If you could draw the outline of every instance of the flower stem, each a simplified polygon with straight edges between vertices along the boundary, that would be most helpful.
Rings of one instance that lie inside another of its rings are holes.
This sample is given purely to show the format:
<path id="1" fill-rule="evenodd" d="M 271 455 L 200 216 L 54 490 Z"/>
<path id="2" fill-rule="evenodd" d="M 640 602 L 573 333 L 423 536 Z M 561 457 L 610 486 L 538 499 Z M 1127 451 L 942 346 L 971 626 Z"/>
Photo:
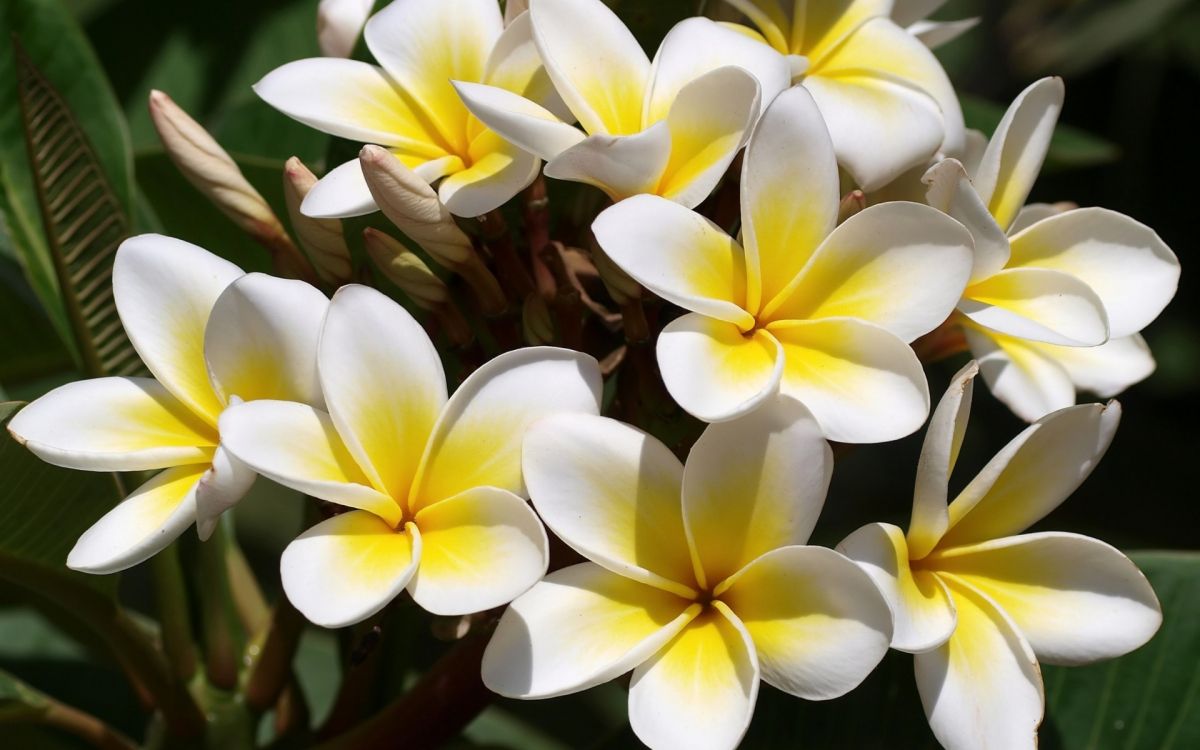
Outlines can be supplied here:
<path id="1" fill-rule="evenodd" d="M 303 617 L 282 594 L 273 609 L 265 632 L 247 649 L 250 673 L 244 689 L 246 705 L 256 713 L 264 712 L 276 704 L 292 678 L 292 664 L 304 626 Z"/>
<path id="2" fill-rule="evenodd" d="M 196 669 L 196 655 L 184 580 L 176 544 L 172 544 L 152 558 L 152 568 L 158 614 L 161 627 L 163 647 L 171 672 L 178 681 L 185 684 L 194 676 Z"/>
<path id="3" fill-rule="evenodd" d="M 135 750 L 136 746 L 132 741 L 93 715 L 68 705 L 48 696 L 41 696 L 47 705 L 43 712 L 35 721 L 40 724 L 53 727 L 75 736 L 92 746 L 101 750 Z"/>
<path id="4" fill-rule="evenodd" d="M 210 684 L 217 689 L 231 691 L 237 687 L 238 677 L 238 650 L 235 640 L 237 620 L 226 561 L 226 549 L 229 542 L 228 522 L 223 518 L 210 539 L 199 546 L 200 595 L 203 608 L 202 617 L 205 645 L 205 663 L 206 675 Z"/>

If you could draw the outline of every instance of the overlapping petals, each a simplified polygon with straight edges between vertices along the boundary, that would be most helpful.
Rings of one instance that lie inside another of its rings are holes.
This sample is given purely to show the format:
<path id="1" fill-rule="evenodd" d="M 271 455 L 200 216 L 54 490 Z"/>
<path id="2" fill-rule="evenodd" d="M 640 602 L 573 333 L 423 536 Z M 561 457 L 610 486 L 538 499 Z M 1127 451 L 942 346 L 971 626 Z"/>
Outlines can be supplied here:
<path id="1" fill-rule="evenodd" d="M 980 369 L 973 363 L 958 374 L 934 415 L 919 466 L 913 518 L 908 534 L 886 524 L 867 525 L 844 540 L 838 549 L 861 565 L 888 599 L 897 620 L 892 647 L 915 653 L 917 683 L 931 727 L 941 743 L 950 750 L 979 747 L 1034 748 L 1043 711 L 1043 695 L 1038 660 L 1059 664 L 1082 664 L 1123 655 L 1149 641 L 1161 623 L 1161 610 L 1152 589 L 1133 563 L 1116 549 L 1086 536 L 1051 532 L 1021 534 L 1063 502 L 1090 474 L 1110 444 L 1120 416 L 1119 404 L 1077 406 L 1057 411 L 1028 428 L 1001 451 L 947 507 L 945 487 L 965 431 L 973 382 Z"/>
<path id="2" fill-rule="evenodd" d="M 473 373 L 449 399 L 438 353 L 418 323 L 396 303 L 368 287 L 347 286 L 336 294 L 324 319 L 316 361 L 328 411 L 295 402 L 262 400 L 230 408 L 220 419 L 224 444 L 238 459 L 277 482 L 352 510 L 313 527 L 288 547 L 281 562 L 285 592 L 300 611 L 317 624 L 333 628 L 357 622 L 379 611 L 406 588 L 423 608 L 438 614 L 467 614 L 504 604 L 533 584 L 547 569 L 547 542 L 543 528 L 524 499 L 519 455 L 524 429 L 539 418 L 562 412 L 597 413 L 599 401 L 599 371 L 594 359 L 561 349 L 531 348 L 504 354 Z M 337 587 L 337 595 L 320 594 Z"/>
<path id="3" fill-rule="evenodd" d="M 482 662 L 484 682 L 494 691 L 513 697 L 542 698 L 580 691 L 633 670 L 628 709 L 633 730 L 649 747 L 733 748 L 741 739 L 753 713 L 760 678 L 797 696 L 818 700 L 840 696 L 858 684 L 880 660 L 892 635 L 890 612 L 867 575 L 832 550 L 804 546 L 822 505 L 831 470 L 831 454 L 815 421 L 801 403 L 781 396 L 771 407 L 707 429 L 683 467 L 664 445 L 634 428 L 604 418 L 565 414 L 542 420 L 527 433 L 524 472 L 533 502 L 549 528 L 590 561 L 556 572 L 515 600 L 501 620 Z"/>
<path id="4" fill-rule="evenodd" d="M 835 228 L 839 203 L 837 167 L 830 138 L 813 98 L 801 87 L 781 94 L 765 114 L 748 147 L 742 175 L 743 245 L 697 214 L 652 195 L 625 200 L 601 214 L 592 227 L 599 242 L 611 259 L 647 288 L 690 312 L 667 326 L 658 342 L 658 357 L 667 388 L 684 408 L 704 421 L 725 421 L 752 411 L 779 390 L 800 399 L 814 413 L 829 438 L 846 442 L 876 442 L 898 438 L 915 430 L 928 414 L 928 395 L 922 368 L 907 343 L 941 324 L 952 311 L 972 270 L 971 238 L 961 225 L 926 206 L 902 202 L 869 208 Z"/>

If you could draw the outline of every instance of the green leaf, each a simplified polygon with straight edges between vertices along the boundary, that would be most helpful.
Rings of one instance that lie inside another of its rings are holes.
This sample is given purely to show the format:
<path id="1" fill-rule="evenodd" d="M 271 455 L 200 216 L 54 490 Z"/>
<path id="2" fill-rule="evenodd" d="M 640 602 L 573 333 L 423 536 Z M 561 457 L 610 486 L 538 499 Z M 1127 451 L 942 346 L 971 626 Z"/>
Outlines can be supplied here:
<path id="1" fill-rule="evenodd" d="M 67 342 L 73 342 L 67 310 L 59 294 L 59 284 L 42 225 L 33 175 L 30 166 L 18 100 L 17 63 L 11 39 L 18 36 L 32 61 L 85 127 L 100 171 L 106 176 L 116 201 L 127 212 L 132 196 L 132 160 L 124 118 L 100 65 L 78 25 L 57 0 L 5 0 L 0 3 L 0 143 L 0 207 L 3 211 L 11 241 L 32 285 L 60 336 Z"/>
<path id="2" fill-rule="evenodd" d="M 1094 166 L 1114 162 L 1120 155 L 1118 147 L 1105 139 L 1080 129 L 1060 123 L 1055 130 L 1047 157 L 1046 169 L 1068 169 Z M 961 99 L 967 126 L 991 134 L 1005 114 L 1005 108 L 988 101 L 964 94 Z"/>
<path id="3" fill-rule="evenodd" d="M 70 353 L 58 336 L 38 299 L 15 261 L 0 257 L 0 318 L 4 330 L 0 337 L 0 381 L 6 388 L 54 373 L 74 370 L 74 364 Z"/>

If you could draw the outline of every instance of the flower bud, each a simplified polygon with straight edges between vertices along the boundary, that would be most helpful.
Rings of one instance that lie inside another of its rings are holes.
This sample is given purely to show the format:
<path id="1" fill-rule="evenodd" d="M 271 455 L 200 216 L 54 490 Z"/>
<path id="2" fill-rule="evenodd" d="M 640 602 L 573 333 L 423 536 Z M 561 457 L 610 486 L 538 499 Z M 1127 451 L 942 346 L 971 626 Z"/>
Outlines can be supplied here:
<path id="1" fill-rule="evenodd" d="M 285 197 L 291 225 L 301 246 L 307 253 L 322 281 L 335 286 L 350 282 L 352 275 L 351 254 L 344 237 L 342 222 L 336 219 L 317 219 L 303 214 L 300 210 L 301 202 L 318 179 L 297 157 L 293 157 L 285 164 L 283 181 Z"/>
<path id="2" fill-rule="evenodd" d="M 317 34 L 319 47 L 323 55 L 329 57 L 348 58 L 352 54 L 357 42 L 374 4 L 374 0 L 321 0 L 317 9 Z"/>
<path id="3" fill-rule="evenodd" d="M 364 231 L 364 242 L 367 252 L 378 269 L 416 304 L 425 309 L 432 309 L 449 298 L 448 287 L 418 256 L 394 238 L 369 226 Z"/>
<path id="4" fill-rule="evenodd" d="M 867 203 L 865 195 L 862 190 L 855 189 L 846 194 L 842 199 L 839 208 L 837 223 L 840 224 L 865 209 Z"/>
<path id="5" fill-rule="evenodd" d="M 524 338 L 529 345 L 535 346 L 553 343 L 555 337 L 554 324 L 548 304 L 542 296 L 536 293 L 530 293 L 524 300 L 522 311 L 522 326 Z"/>

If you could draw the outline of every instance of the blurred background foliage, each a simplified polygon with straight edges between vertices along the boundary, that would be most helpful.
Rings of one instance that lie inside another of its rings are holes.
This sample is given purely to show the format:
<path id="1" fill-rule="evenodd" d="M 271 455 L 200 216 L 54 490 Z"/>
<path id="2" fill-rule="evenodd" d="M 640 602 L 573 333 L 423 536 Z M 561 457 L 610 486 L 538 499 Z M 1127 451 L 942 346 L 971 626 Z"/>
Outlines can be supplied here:
<path id="1" fill-rule="evenodd" d="M 1200 403 L 1200 278 L 1190 271 L 1196 236 L 1200 143 L 1200 0 L 950 0 L 936 18 L 983 17 L 979 26 L 937 52 L 960 91 L 969 125 L 988 131 L 1014 96 L 1038 76 L 1063 75 L 1068 98 L 1054 149 L 1031 199 L 1106 206 L 1152 225 L 1179 256 L 1186 271 L 1176 301 L 1146 333 L 1160 366 L 1153 377 L 1121 397 L 1126 413 L 1113 448 L 1087 485 L 1040 526 L 1095 535 L 1127 550 L 1177 550 L 1136 553 L 1168 611 L 1164 629 L 1148 647 L 1118 662 L 1077 670 L 1046 669 L 1048 713 L 1043 748 L 1200 748 L 1200 595 L 1195 552 L 1200 545 L 1195 512 Z M 136 231 L 162 231 L 202 245 L 250 269 L 267 270 L 268 256 L 194 192 L 162 152 L 145 107 L 151 88 L 165 90 L 232 152 L 251 181 L 284 215 L 280 177 L 284 159 L 296 154 L 319 173 L 347 147 L 281 115 L 255 98 L 249 85 L 282 62 L 317 55 L 314 26 L 316 0 L 1 0 L 0 5 L 0 204 L 0 400 L 27 400 L 82 374 L 53 277 L 36 247 L 42 242 L 16 110 L 10 34 L 15 31 L 78 117 Z M 145 731 L 142 709 L 101 645 L 63 607 L 37 603 L 0 575 L 0 746 L 74 748 L 77 742 L 32 723 L 45 693 L 99 716 L 135 739 Z M 933 747 L 912 683 L 911 658 L 892 654 L 858 692 L 828 704 L 804 704 L 765 688 L 746 747 Z M 305 631 L 297 670 L 316 727 L 338 711 L 365 717 L 397 695 L 447 648 L 410 605 L 388 613 L 381 643 L 362 659 L 363 632 Z M 0 448 L 0 480 L 33 490 L 18 501 L 6 490 L 0 509 L 0 563 L 59 568 L 67 547 L 116 497 L 102 477 L 62 472 L 39 464 L 6 440 Z M 525 749 L 633 747 L 620 684 L 612 684 L 550 703 L 497 701 L 466 729 L 460 746 Z M 815 543 L 832 544 L 868 520 L 907 521 L 920 436 L 842 453 Z M 270 599 L 278 595 L 278 553 L 302 527 L 302 505 L 294 495 L 262 483 L 236 513 L 237 534 Z M 698 11 L 734 19 L 718 0 L 610 0 L 650 52 L 673 23 Z M 1022 426 L 981 389 L 956 479 L 962 484 Z M 150 579 L 142 566 L 115 579 L 66 578 L 85 601 L 120 599 L 137 612 L 153 612 Z M 377 669 L 373 691 L 351 707 L 334 704 L 337 683 L 344 671 Z M 550 181 L 551 206 L 567 215 L 591 199 L 577 188 Z M 930 389 L 939 394 L 960 362 L 932 367 Z M 195 539 L 185 534 L 180 551 L 185 563 L 195 555 Z M 273 735 L 268 715 L 259 730 L 264 741 Z M 35 534 L 46 528 L 59 532 L 43 544 Z"/>

